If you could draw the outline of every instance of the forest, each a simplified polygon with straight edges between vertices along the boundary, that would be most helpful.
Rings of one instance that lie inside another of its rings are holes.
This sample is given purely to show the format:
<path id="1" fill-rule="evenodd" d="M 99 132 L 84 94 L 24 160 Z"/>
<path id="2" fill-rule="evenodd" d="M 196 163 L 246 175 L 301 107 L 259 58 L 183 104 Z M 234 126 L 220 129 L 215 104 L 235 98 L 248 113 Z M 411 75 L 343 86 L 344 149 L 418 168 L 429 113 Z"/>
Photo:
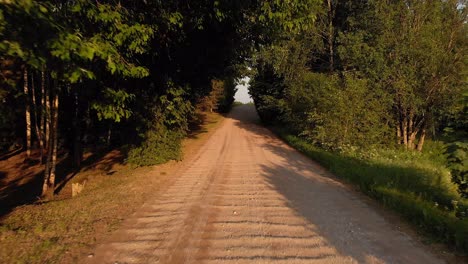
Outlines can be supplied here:
<path id="1" fill-rule="evenodd" d="M 457 249 L 468 251 L 468 117 L 467 58 L 468 36 L 466 0 L 425 0 L 176 0 L 101 1 L 79 0 L 0 0 L 0 154 L 2 158 L 22 151 L 26 153 L 25 164 L 40 164 L 44 170 L 39 198 L 53 199 L 58 177 L 56 169 L 58 160 L 67 159 L 75 170 L 80 170 L 86 152 L 119 148 L 125 152 L 125 161 L 136 167 L 154 165 L 181 158 L 181 141 L 199 120 L 198 111 L 230 112 L 238 82 L 242 77 L 251 76 L 250 92 L 261 120 L 287 142 L 320 162 L 339 176 L 358 185 L 361 190 L 400 212 L 424 230 Z"/>
<path id="2" fill-rule="evenodd" d="M 28 158 L 41 160 L 45 167 L 45 172 L 42 196 L 52 196 L 55 184 L 57 155 L 65 155 L 73 159 L 73 166 L 79 169 L 83 154 L 86 150 L 112 146 L 125 146 L 128 153 L 128 161 L 138 166 L 157 164 L 180 157 L 180 141 L 185 135 L 191 122 L 195 122 L 194 111 L 196 107 L 215 109 L 227 112 L 233 100 L 235 86 L 236 66 L 242 57 L 242 46 L 245 42 L 234 43 L 233 39 L 241 39 L 238 29 L 240 23 L 239 14 L 228 15 L 226 10 L 236 10 L 235 3 L 214 4 L 209 1 L 199 1 L 195 3 L 164 1 L 135 1 L 124 3 L 117 1 L 22 1 L 2 1 L 0 12 L 0 44 L 1 68 L 0 149 L 5 153 L 19 148 L 26 150 Z"/>
<path id="3" fill-rule="evenodd" d="M 441 240 L 460 248 L 468 249 L 468 226 L 466 221 L 468 214 L 468 140 L 467 39 L 466 1 L 329 1 L 319 1 L 315 20 L 294 34 L 283 32 L 267 46 L 262 46 L 254 56 L 254 64 L 250 91 L 260 117 L 288 143 L 324 165 L 337 175 L 357 185 L 360 190 L 404 215 L 417 226 Z"/>

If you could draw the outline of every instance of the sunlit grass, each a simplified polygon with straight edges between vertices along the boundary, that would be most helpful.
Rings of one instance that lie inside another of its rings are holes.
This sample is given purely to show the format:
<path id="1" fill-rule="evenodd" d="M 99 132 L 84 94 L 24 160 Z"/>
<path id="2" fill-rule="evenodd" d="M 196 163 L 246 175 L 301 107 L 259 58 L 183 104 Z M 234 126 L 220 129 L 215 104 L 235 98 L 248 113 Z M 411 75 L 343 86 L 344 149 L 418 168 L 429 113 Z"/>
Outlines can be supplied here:
<path id="1" fill-rule="evenodd" d="M 300 138 L 280 129 L 272 129 L 290 145 L 320 163 L 337 176 L 359 187 L 362 192 L 378 200 L 388 207 L 398 212 L 427 235 L 435 240 L 444 242 L 462 252 L 468 253 L 468 201 L 462 198 L 457 191 L 457 186 L 451 182 L 449 170 L 443 166 L 443 157 L 438 157 L 438 150 L 432 153 L 428 150 L 425 154 L 400 150 L 386 150 L 378 149 L 370 150 L 366 153 L 354 152 L 334 153 L 315 147 L 304 139 Z"/>

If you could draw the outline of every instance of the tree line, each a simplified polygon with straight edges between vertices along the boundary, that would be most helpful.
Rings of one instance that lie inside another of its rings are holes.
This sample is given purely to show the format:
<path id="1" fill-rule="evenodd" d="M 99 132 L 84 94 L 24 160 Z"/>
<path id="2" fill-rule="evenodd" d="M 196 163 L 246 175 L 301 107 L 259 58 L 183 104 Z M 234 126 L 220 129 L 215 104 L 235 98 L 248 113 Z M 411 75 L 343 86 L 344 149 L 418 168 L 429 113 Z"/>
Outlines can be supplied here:
<path id="1" fill-rule="evenodd" d="M 29 156 L 31 151 L 39 151 L 39 158 L 45 165 L 43 195 L 54 189 L 57 156 L 70 156 L 76 168 L 80 168 L 84 150 L 98 146 L 126 146 L 128 160 L 138 165 L 149 165 L 180 157 L 180 143 L 194 119 L 194 109 L 228 111 L 234 97 L 236 78 L 252 75 L 250 92 L 263 121 L 279 124 L 308 139 L 314 145 L 334 151 L 386 147 L 422 151 L 426 138 L 449 137 L 457 150 L 466 150 L 467 115 L 466 68 L 466 1 L 377 0 L 296 0 L 288 1 L 274 0 L 118 1 L 2 0 L 0 6 L 0 147 L 3 152 L 22 145 Z M 463 151 L 451 155 L 461 185 L 466 182 Z"/>
<path id="2" fill-rule="evenodd" d="M 297 34 L 284 33 L 270 45 L 264 47 L 255 55 L 252 86 L 250 90 L 260 115 L 265 122 L 288 127 L 292 132 L 305 138 L 316 146 L 338 152 L 352 152 L 356 150 L 383 149 L 402 149 L 422 151 L 428 138 L 452 143 L 449 152 L 454 180 L 458 183 L 465 194 L 468 179 L 466 162 L 468 125 L 467 118 L 467 95 L 466 76 L 468 35 L 466 1 L 372 0 L 349 1 L 345 0 L 317 1 L 316 19 Z"/>
<path id="3" fill-rule="evenodd" d="M 62 0 L 0 0 L 0 139 L 0 152 L 4 153 L 20 148 L 25 150 L 28 162 L 37 158 L 45 167 L 42 196 L 52 196 L 56 180 L 56 166 L 59 159 L 69 157 L 76 169 L 80 168 L 84 152 L 105 146 L 122 147 L 126 152 L 128 161 L 138 166 L 155 164 L 180 158 L 181 141 L 196 118 L 195 109 L 210 111 L 229 111 L 235 91 L 236 80 L 244 75 L 246 66 L 259 48 L 266 46 L 282 32 L 298 30 L 315 19 L 314 9 L 316 1 L 312 0 L 285 2 L 281 1 L 249 0 L 232 1 L 228 0 L 165 1 L 155 0 L 120 1 L 116 0 L 93 1 L 83 0 L 66 1 Z"/>
<path id="4" fill-rule="evenodd" d="M 185 135 L 193 118 L 194 109 L 203 104 L 211 110 L 216 109 L 227 111 L 233 100 L 238 63 L 244 56 L 247 39 L 242 37 L 239 28 L 244 19 L 241 12 L 246 8 L 255 8 L 259 3 L 247 1 L 237 8 L 238 3 L 211 1 L 61 1 L 8 0 L 0 1 L 0 40 L 1 82 L 0 93 L 0 146 L 2 153 L 22 146 L 26 151 L 27 157 L 33 159 L 31 152 L 39 151 L 39 160 L 45 164 L 45 172 L 42 196 L 52 195 L 56 179 L 57 156 L 70 156 L 76 168 L 80 168 L 84 150 L 101 146 L 128 146 L 128 158 L 139 166 L 159 163 L 180 156 L 180 141 Z"/>

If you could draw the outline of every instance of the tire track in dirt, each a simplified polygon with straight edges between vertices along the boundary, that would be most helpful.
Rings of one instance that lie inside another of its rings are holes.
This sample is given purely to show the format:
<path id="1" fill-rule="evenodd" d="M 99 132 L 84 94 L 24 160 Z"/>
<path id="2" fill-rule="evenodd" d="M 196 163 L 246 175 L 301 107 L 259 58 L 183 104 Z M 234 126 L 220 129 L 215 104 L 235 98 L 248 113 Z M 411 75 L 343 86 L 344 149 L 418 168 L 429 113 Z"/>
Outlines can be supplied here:
<path id="1" fill-rule="evenodd" d="M 172 185 L 149 201 L 134 215 L 130 217 L 116 233 L 96 248 L 94 257 L 85 259 L 85 263 L 426 263 L 442 263 L 418 242 L 399 231 L 381 215 L 361 200 L 357 194 L 332 178 L 318 165 L 284 144 L 267 130 L 256 124 L 258 118 L 252 106 L 240 106 L 235 109 L 192 160 L 186 161 L 185 167 L 178 172 Z"/>

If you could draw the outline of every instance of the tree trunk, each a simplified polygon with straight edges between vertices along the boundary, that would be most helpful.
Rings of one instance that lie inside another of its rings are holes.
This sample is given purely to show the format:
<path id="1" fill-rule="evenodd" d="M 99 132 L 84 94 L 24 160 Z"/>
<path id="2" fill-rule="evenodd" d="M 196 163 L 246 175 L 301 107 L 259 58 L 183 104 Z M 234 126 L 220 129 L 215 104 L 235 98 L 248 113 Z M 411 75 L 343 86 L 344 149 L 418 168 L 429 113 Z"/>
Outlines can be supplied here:
<path id="1" fill-rule="evenodd" d="M 26 131 L 26 154 L 28 158 L 30 157 L 31 153 L 31 116 L 30 109 L 29 96 L 28 77 L 28 73 L 27 66 L 24 71 L 24 84 L 25 104 L 25 111 Z"/>
<path id="2" fill-rule="evenodd" d="M 329 29 L 328 35 L 328 39 L 329 59 L 329 71 L 333 73 L 334 67 L 334 45 L 333 47 L 334 41 L 334 31 L 333 22 L 334 16 L 335 14 L 333 5 L 332 0 L 327 0 L 328 12 L 328 31 Z"/>
<path id="3" fill-rule="evenodd" d="M 414 148 L 415 150 L 415 145 L 414 140 L 415 142 L 417 132 L 414 127 L 414 115 L 412 110 L 410 110 L 408 120 L 408 134 L 407 132 L 408 138 L 408 148 L 413 150 Z"/>
<path id="4" fill-rule="evenodd" d="M 46 161 L 44 175 L 44 180 L 43 185 L 42 192 L 41 196 L 44 197 L 47 195 L 49 187 L 49 181 L 51 165 L 52 151 L 52 147 L 50 143 L 48 142 L 46 147 L 47 151 Z M 53 134 L 52 136 L 53 131 L 52 130 L 47 128 L 47 132 L 48 132 L 47 138 L 53 138 Z M 50 119 L 48 119 L 46 124 L 50 123 Z"/>
<path id="5" fill-rule="evenodd" d="M 426 133 L 426 128 L 423 128 L 421 132 L 421 135 L 417 146 L 417 150 L 420 152 L 422 151 L 425 139 Z"/>
<path id="6" fill-rule="evenodd" d="M 405 148 L 408 148 L 408 144 L 407 125 L 408 124 L 406 116 L 404 117 L 403 117 L 400 123 L 402 135 L 403 141 L 403 145 L 404 143 Z"/>
<path id="7" fill-rule="evenodd" d="M 51 135 L 50 131 L 51 121 L 50 102 L 50 92 L 51 88 L 50 79 L 48 75 L 46 75 L 48 81 L 48 85 L 49 89 L 46 89 L 45 92 L 45 138 L 44 142 L 46 143 L 44 145 L 47 149 L 50 143 L 50 135 Z"/>
<path id="8" fill-rule="evenodd" d="M 415 143 L 417 132 L 418 131 L 416 131 L 409 134 L 408 141 L 408 149 L 414 150 L 416 147 Z"/>
<path id="9" fill-rule="evenodd" d="M 74 95 L 75 105 L 75 110 L 73 123 L 74 129 L 74 154 L 73 152 L 74 160 L 74 164 L 76 168 L 80 168 L 82 159 L 81 142 L 81 135 L 79 117 L 79 101 L 78 92 L 75 87 Z"/>
<path id="10" fill-rule="evenodd" d="M 51 140 L 50 144 L 52 144 L 52 153 L 50 169 L 50 174 L 48 183 L 49 187 L 49 192 L 53 197 L 53 193 L 55 188 L 55 182 L 56 174 L 55 176 L 57 159 L 58 131 L 58 118 L 59 102 L 59 98 L 58 91 L 55 91 L 54 97 L 53 100 L 53 120 L 52 129 L 53 131 Z"/>
<path id="11" fill-rule="evenodd" d="M 51 146 L 52 145 L 48 144 L 47 149 L 46 163 L 45 165 L 44 178 L 41 196 L 44 197 L 48 194 L 47 193 L 49 186 L 49 181 L 51 164 L 52 150 Z M 47 132 L 52 133 L 51 129 Z M 49 135 L 49 138 L 51 138 L 51 135 Z"/>
<path id="12" fill-rule="evenodd" d="M 106 139 L 107 143 L 106 141 L 108 147 L 109 147 L 111 143 L 112 127 L 112 123 L 109 123 L 107 137 L 107 141 Z"/>
<path id="13" fill-rule="evenodd" d="M 39 122 L 38 112 L 38 108 L 36 102 L 35 88 L 34 81 L 34 76 L 32 72 L 31 74 L 31 87 L 32 103 L 34 114 L 35 127 L 35 131 L 40 150 L 40 160 L 42 163 L 43 159 L 43 153 L 44 147 L 43 149 L 42 133 L 40 129 L 38 124 Z"/>
<path id="14" fill-rule="evenodd" d="M 397 123 L 396 128 L 396 134 L 397 140 L 397 144 L 400 145 L 402 144 L 401 135 L 401 125 L 400 127 L 399 123 Z"/>
<path id="15" fill-rule="evenodd" d="M 44 179 L 42 191 L 42 197 L 52 197 L 54 192 L 55 184 L 55 176 L 57 156 L 58 132 L 58 116 L 59 96 L 57 90 L 53 95 L 53 102 L 50 109 L 51 111 L 51 120 L 49 120 L 50 125 L 49 134 L 49 140 L 47 150 L 47 160 L 45 168 Z"/>
<path id="16" fill-rule="evenodd" d="M 48 132 L 46 131 L 45 130 L 46 114 L 45 105 L 45 78 L 44 67 L 41 72 L 41 105 L 40 124 L 40 130 L 42 141 L 42 145 L 43 149 L 46 148 L 47 143 L 45 139 L 45 134 Z M 41 158 L 41 163 L 43 163 L 45 159 Z"/>

